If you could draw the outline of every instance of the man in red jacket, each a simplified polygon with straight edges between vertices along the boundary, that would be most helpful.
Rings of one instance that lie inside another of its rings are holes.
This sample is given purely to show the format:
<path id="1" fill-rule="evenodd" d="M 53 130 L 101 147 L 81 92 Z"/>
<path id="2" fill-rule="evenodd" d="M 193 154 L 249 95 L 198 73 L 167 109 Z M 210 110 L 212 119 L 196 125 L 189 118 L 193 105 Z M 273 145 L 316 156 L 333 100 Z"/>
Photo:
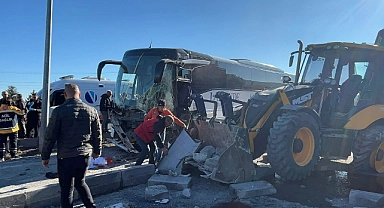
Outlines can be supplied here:
<path id="1" fill-rule="evenodd" d="M 159 101 L 158 99 L 157 107 L 152 108 L 147 114 L 144 119 L 144 121 L 148 121 L 146 120 L 157 118 L 157 116 L 172 116 L 174 120 L 174 123 L 178 125 L 183 128 L 186 128 L 186 126 L 184 122 L 182 121 L 177 117 L 168 109 L 166 107 L 166 102 L 164 99 L 160 99 Z M 156 154 L 156 158 L 158 162 L 161 160 L 162 150 L 158 146 Z M 168 145 L 168 141 L 166 139 L 165 130 L 161 136 L 160 136 L 166 147 Z M 155 151 L 152 149 L 156 148 L 154 144 L 150 144 L 150 151 Z"/>
<path id="2" fill-rule="evenodd" d="M 135 165 L 141 165 L 145 158 L 148 153 L 150 162 L 150 163 L 154 163 L 154 147 L 149 152 L 148 146 L 156 140 L 157 147 L 162 149 L 164 155 L 168 155 L 168 149 L 164 145 L 161 139 L 160 134 L 168 127 L 173 124 L 174 120 L 172 116 L 169 115 L 164 117 L 159 116 L 158 118 L 152 119 L 145 121 L 137 127 L 134 131 L 133 136 L 136 141 L 140 147 L 141 151 L 139 155 Z"/>
<path id="3" fill-rule="evenodd" d="M 144 119 L 144 121 L 151 119 L 153 119 L 160 115 L 164 117 L 169 115 L 173 117 L 175 124 L 176 124 L 184 128 L 186 128 L 186 127 L 185 123 L 175 116 L 171 111 L 166 108 L 166 101 L 162 99 L 161 98 L 158 102 L 157 107 L 152 108 L 147 114 Z"/>

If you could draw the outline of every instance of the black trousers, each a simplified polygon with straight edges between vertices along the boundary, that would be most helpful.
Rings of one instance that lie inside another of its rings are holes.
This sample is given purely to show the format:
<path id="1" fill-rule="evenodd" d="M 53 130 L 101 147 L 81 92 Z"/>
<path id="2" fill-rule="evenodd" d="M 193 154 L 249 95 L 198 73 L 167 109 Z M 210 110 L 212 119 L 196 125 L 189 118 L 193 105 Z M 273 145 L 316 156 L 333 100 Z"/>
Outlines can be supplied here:
<path id="1" fill-rule="evenodd" d="M 10 144 L 10 152 L 12 157 L 14 157 L 16 155 L 17 151 L 17 132 L 13 132 L 15 133 L 1 134 L 0 135 L 0 159 L 4 158 L 6 153 L 6 147 L 7 139 L 9 136 Z"/>
<path id="2" fill-rule="evenodd" d="M 24 138 L 26 135 L 26 125 L 25 125 L 26 123 L 23 117 L 19 117 L 21 118 L 18 118 L 18 123 L 19 129 L 18 134 L 19 138 Z"/>
<path id="3" fill-rule="evenodd" d="M 89 188 L 85 181 L 85 177 L 87 169 L 90 163 L 90 156 L 77 156 L 79 157 L 64 158 L 58 159 L 58 164 L 59 182 L 61 189 L 61 204 L 62 208 L 73 208 L 73 192 L 75 187 L 83 202 L 85 207 L 89 208 L 92 207 L 96 207 L 95 205 Z"/>
<path id="4" fill-rule="evenodd" d="M 33 128 L 34 130 L 34 138 L 37 138 L 38 137 L 39 123 L 41 121 L 33 119 L 29 119 L 27 120 L 26 129 L 26 134 L 25 136 L 29 138 L 30 137 L 30 133 Z"/>

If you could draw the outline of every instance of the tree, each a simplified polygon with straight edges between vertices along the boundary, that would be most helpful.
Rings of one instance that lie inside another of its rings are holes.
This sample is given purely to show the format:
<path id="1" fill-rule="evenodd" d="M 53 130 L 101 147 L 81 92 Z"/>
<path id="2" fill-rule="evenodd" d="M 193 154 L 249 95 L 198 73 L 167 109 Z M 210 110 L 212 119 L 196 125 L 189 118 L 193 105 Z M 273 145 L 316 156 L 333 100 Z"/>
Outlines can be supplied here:
<path id="1" fill-rule="evenodd" d="M 17 94 L 19 94 L 19 92 L 18 92 L 16 87 L 12 85 L 8 86 L 8 89 L 6 90 L 11 98 L 14 99 L 15 99 Z"/>

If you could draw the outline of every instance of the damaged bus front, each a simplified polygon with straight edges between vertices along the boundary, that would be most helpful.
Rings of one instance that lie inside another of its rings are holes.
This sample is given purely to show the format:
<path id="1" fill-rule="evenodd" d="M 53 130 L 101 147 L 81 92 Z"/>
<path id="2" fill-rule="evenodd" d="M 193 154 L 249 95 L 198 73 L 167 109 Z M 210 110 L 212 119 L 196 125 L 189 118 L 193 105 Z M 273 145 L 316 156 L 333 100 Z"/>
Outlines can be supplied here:
<path id="1" fill-rule="evenodd" d="M 125 54 L 122 61 L 116 61 L 108 60 L 100 62 L 97 71 L 97 76 L 101 77 L 102 70 L 106 64 L 116 65 L 120 66 L 118 72 L 113 100 L 114 106 L 111 112 L 111 122 L 113 126 L 115 139 L 109 140 L 128 152 L 137 152 L 132 143 L 132 133 L 135 128 L 144 121 L 145 113 L 155 106 L 158 99 L 165 99 L 167 102 L 167 108 L 176 114 L 180 118 L 187 122 L 189 113 L 185 113 L 188 109 L 190 102 L 191 69 L 202 64 L 209 64 L 210 62 L 205 60 L 189 59 L 187 54 L 184 50 L 174 49 L 138 49 L 127 51 Z M 187 59 L 179 62 L 179 66 L 175 65 L 169 65 L 164 70 L 164 59 L 171 61 Z M 156 83 L 153 82 L 160 77 L 157 76 L 161 73 L 162 79 Z M 181 65 L 187 67 L 192 67 L 189 69 L 181 69 Z M 158 64 L 161 70 L 154 70 Z"/>
<path id="2" fill-rule="evenodd" d="M 295 76 L 287 73 L 271 65 L 254 62 L 244 59 L 225 59 L 191 51 L 183 49 L 161 48 L 146 48 L 126 51 L 122 61 L 103 61 L 99 64 L 97 74 L 100 78 L 104 66 L 108 64 L 118 65 L 119 69 L 113 98 L 114 106 L 111 112 L 111 120 L 115 134 L 113 139 L 108 139 L 128 152 L 137 152 L 131 136 L 134 129 L 144 121 L 145 113 L 155 106 L 159 99 L 166 99 L 167 107 L 171 111 L 186 124 L 189 138 L 197 141 L 214 142 L 213 147 L 222 142 L 221 148 L 227 149 L 220 158 L 226 158 L 218 163 L 227 168 L 226 159 L 233 159 L 236 163 L 240 158 L 231 158 L 235 155 L 242 155 L 242 158 L 249 157 L 249 146 L 247 136 L 242 129 L 237 130 L 229 129 L 226 123 L 231 121 L 218 121 L 215 113 L 208 116 L 207 112 L 216 112 L 220 106 L 224 115 L 227 118 L 229 113 L 233 114 L 233 120 L 240 116 L 241 109 L 229 109 L 221 103 L 216 96 L 210 99 L 203 96 L 216 91 L 235 91 L 240 93 L 240 97 L 247 99 L 238 101 L 245 104 L 250 96 L 261 90 L 279 87 L 283 85 L 281 76 Z M 215 176 L 216 180 L 229 182 L 247 180 L 252 176 L 253 164 L 249 163 L 240 167 L 234 166 L 232 171 L 226 171 L 230 176 L 224 175 L 216 171 Z M 181 127 L 175 125 L 167 130 L 167 138 L 174 139 L 182 132 Z M 222 135 L 208 135 L 213 124 L 216 128 L 223 124 Z M 248 166 L 245 179 L 239 179 L 237 175 L 245 173 L 238 172 L 238 168 Z M 223 134 L 226 132 L 233 132 L 232 136 Z"/>

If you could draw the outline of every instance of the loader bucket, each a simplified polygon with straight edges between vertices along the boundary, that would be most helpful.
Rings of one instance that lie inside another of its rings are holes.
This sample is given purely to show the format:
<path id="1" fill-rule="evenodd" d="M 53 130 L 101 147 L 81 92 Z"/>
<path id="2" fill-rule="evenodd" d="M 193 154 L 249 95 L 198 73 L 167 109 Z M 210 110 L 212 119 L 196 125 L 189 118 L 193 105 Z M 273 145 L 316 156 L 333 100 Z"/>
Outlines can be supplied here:
<path id="1" fill-rule="evenodd" d="M 181 168 L 182 164 L 187 163 L 196 167 L 206 174 L 201 176 L 207 178 L 224 183 L 238 183 L 252 181 L 256 172 L 250 151 L 248 139 L 248 134 L 246 129 L 236 126 L 232 126 L 216 123 L 212 124 L 205 121 L 194 122 L 198 132 L 199 143 L 192 139 L 189 134 L 184 131 L 179 135 L 169 149 L 168 155 L 162 159 L 158 167 L 160 173 L 166 174 L 170 171 L 177 174 L 181 174 Z"/>
<path id="2" fill-rule="evenodd" d="M 234 143 L 221 154 L 217 163 L 217 165 L 213 170 L 210 176 L 211 179 L 217 181 L 224 183 L 239 183 L 243 182 L 252 181 L 254 177 L 255 173 L 255 165 L 252 160 L 252 156 L 241 148 L 237 147 L 235 143 Z"/>
<path id="3" fill-rule="evenodd" d="M 225 183 L 238 183 L 250 181 L 252 180 L 255 174 L 255 164 L 253 163 L 252 156 L 250 153 L 250 148 L 247 130 L 238 126 L 216 123 L 211 123 L 204 121 L 196 122 L 194 123 L 198 130 L 199 138 L 202 142 L 199 148 L 200 153 L 208 146 L 213 146 L 216 150 L 215 154 L 210 158 L 207 158 L 202 166 L 200 165 L 199 169 L 205 172 L 210 179 Z"/>
<path id="4" fill-rule="evenodd" d="M 205 145 L 210 145 L 214 147 L 228 148 L 235 143 L 238 143 L 238 147 L 249 153 L 250 153 L 250 147 L 248 137 L 248 133 L 246 129 L 238 126 L 216 123 L 211 123 L 204 121 L 195 121 L 195 125 L 198 130 L 199 139 L 205 143 Z"/>

